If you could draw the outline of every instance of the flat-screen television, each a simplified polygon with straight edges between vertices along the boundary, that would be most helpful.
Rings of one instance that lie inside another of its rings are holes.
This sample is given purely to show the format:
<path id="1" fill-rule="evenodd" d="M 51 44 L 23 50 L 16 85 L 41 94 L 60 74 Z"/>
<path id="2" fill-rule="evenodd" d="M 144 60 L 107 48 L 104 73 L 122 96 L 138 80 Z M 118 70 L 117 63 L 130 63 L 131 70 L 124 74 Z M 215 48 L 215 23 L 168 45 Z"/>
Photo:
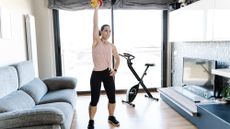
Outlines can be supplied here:
<path id="1" fill-rule="evenodd" d="M 183 71 L 182 82 L 185 87 L 191 91 L 197 94 L 207 98 L 212 97 L 214 92 L 214 85 L 215 79 L 214 81 L 215 76 L 211 74 L 211 69 L 215 69 L 216 67 L 216 61 L 212 60 L 202 59 L 194 58 L 190 58 L 184 57 L 183 60 Z"/>

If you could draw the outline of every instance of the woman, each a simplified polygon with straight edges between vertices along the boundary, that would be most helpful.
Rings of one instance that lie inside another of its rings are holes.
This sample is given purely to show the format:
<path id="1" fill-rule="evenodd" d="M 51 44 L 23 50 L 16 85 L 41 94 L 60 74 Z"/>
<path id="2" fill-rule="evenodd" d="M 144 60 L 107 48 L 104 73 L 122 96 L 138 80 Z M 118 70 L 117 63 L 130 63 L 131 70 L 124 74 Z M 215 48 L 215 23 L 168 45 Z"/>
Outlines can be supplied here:
<path id="1" fill-rule="evenodd" d="M 119 126 L 120 124 L 116 119 L 114 116 L 115 104 L 116 103 L 115 98 L 115 88 L 114 77 L 117 72 L 118 66 L 119 68 L 120 60 L 119 55 L 115 46 L 111 43 L 108 40 L 110 36 L 111 32 L 110 26 L 106 24 L 101 27 L 100 31 L 99 32 L 98 23 L 98 7 L 94 9 L 93 26 L 93 35 L 92 54 L 94 66 L 91 77 L 90 81 L 91 91 L 91 101 L 89 107 L 89 118 L 88 129 L 94 129 L 94 117 L 96 113 L 97 109 L 97 104 L 99 99 L 101 86 L 102 82 L 105 90 L 109 100 L 108 107 L 109 116 L 108 119 L 109 123 L 110 123 L 115 126 Z M 115 64 L 114 69 L 111 68 L 112 64 L 112 56 L 113 56 L 115 60 Z"/>

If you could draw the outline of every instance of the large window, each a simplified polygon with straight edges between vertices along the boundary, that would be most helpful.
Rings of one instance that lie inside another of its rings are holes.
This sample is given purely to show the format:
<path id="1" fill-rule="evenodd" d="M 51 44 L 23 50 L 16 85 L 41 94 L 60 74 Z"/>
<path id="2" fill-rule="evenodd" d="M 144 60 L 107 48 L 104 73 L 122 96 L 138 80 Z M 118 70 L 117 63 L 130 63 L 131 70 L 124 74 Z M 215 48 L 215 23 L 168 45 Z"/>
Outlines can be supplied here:
<path id="1" fill-rule="evenodd" d="M 133 61 L 133 66 L 137 73 L 141 77 L 146 67 L 145 66 L 146 63 L 154 63 L 155 65 L 154 67 L 150 67 L 147 72 L 147 76 L 144 77 L 144 82 L 148 88 L 161 87 L 161 54 L 162 32 L 162 11 L 156 10 L 116 10 L 114 13 L 115 43 L 120 54 L 121 53 L 129 53 L 135 56 L 135 58 Z M 136 79 L 127 66 L 125 59 L 121 59 L 122 61 L 116 79 L 116 83 L 117 89 L 126 89 L 131 86 L 138 83 Z"/>
<path id="2" fill-rule="evenodd" d="M 148 69 L 147 75 L 144 79 L 144 83 L 149 87 L 161 87 L 161 56 L 162 20 L 162 15 L 161 11 L 155 10 L 114 10 L 114 34 L 115 44 L 117 47 L 119 53 L 126 52 L 132 54 L 136 57 L 133 62 L 133 66 L 139 75 L 140 77 L 143 72 L 145 68 L 144 63 L 154 63 L 156 66 Z M 84 10 L 80 11 L 59 11 L 61 47 L 62 69 L 63 75 L 68 76 L 76 77 L 78 80 L 77 91 L 86 91 L 90 90 L 90 76 L 93 68 L 92 55 L 91 57 L 92 33 L 93 10 Z M 121 64 L 119 68 L 118 72 L 116 76 L 116 89 L 126 89 L 137 83 L 137 81 L 132 74 L 128 68 L 125 59 L 121 58 Z M 99 10 L 99 27 L 103 24 L 111 24 L 111 10 Z M 109 40 L 111 41 L 111 37 Z"/>

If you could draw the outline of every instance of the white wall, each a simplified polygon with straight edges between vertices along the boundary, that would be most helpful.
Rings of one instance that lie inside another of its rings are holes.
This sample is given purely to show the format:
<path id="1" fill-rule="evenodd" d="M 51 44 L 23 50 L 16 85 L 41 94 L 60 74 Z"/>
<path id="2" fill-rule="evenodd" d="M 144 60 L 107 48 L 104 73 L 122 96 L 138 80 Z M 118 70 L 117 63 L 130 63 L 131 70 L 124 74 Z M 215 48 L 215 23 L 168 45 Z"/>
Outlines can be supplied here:
<path id="1" fill-rule="evenodd" d="M 39 74 L 41 79 L 45 78 L 52 77 L 56 75 L 55 59 L 54 42 L 53 37 L 53 21 L 52 10 L 47 8 L 48 4 L 48 0 L 34 0 L 35 19 L 37 39 L 38 49 L 38 58 Z"/>
<path id="2" fill-rule="evenodd" d="M 0 0 L 0 8 L 5 10 L 9 13 L 10 17 L 10 22 L 12 23 L 9 23 L 11 27 L 11 34 L 10 38 L 6 39 L 0 38 L 0 66 L 2 66 L 15 63 L 26 60 L 27 59 L 26 46 L 25 26 L 24 19 L 24 14 L 29 14 L 33 15 L 33 7 L 32 0 Z"/>
<path id="3" fill-rule="evenodd" d="M 52 10 L 47 8 L 48 0 L 0 0 L 0 8 L 6 9 L 10 12 L 11 16 L 11 21 L 12 35 L 10 39 L 4 39 L 0 38 L 0 66 L 7 65 L 27 60 L 26 40 L 25 25 L 24 14 L 30 14 L 35 16 L 36 33 L 37 41 L 38 61 L 39 73 L 39 77 L 43 79 L 44 78 L 51 77 L 56 75 L 55 69 L 55 57 L 53 37 L 53 27 L 52 14 Z"/>

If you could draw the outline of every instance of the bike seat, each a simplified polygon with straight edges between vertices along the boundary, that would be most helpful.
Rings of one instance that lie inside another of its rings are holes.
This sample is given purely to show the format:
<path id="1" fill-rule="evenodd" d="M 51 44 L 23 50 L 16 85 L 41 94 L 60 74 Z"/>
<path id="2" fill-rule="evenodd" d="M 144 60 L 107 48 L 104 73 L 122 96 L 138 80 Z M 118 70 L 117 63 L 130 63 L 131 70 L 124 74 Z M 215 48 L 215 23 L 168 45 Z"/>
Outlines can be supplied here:
<path id="1" fill-rule="evenodd" d="M 145 66 L 155 66 L 155 64 L 146 63 Z"/>

